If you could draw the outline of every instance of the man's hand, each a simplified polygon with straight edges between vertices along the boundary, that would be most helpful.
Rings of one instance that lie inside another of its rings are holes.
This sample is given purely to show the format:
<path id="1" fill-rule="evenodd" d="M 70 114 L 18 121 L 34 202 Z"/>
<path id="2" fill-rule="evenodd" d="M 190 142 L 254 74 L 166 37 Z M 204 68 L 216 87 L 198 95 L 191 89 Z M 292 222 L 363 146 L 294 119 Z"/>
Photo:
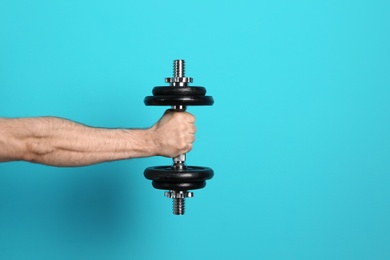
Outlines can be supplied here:
<path id="1" fill-rule="evenodd" d="M 187 112 L 175 112 L 171 110 L 167 110 L 162 117 L 150 130 L 152 132 L 153 140 L 156 150 L 154 154 L 169 157 L 174 157 L 180 154 L 188 152 L 192 149 L 192 144 L 195 140 L 195 136 L 196 128 L 194 124 L 195 122 L 195 117 L 191 114 Z"/>

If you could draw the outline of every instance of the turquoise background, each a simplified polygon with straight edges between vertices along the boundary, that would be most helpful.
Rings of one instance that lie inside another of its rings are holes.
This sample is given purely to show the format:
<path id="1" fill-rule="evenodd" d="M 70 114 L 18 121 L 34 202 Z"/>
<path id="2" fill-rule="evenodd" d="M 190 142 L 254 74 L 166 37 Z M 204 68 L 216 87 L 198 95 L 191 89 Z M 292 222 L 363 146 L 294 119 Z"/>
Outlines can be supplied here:
<path id="1" fill-rule="evenodd" d="M 116 162 L 78 168 L 58 168 L 18 162 L 0 164 L 0 259 L 294 259 L 390 259 L 390 26 L 390 2 L 377 0 L 363 1 L 290 1 L 286 0 L 266 1 L 147 1 L 95 0 L 41 1 L 0 0 L 0 84 L 1 90 L 0 115 L 8 117 L 57 116 L 100 127 L 149 127 L 160 117 L 165 108 L 144 106 L 143 99 L 154 86 L 164 84 L 164 78 L 171 76 L 173 59 L 186 59 L 187 75 L 194 77 L 194 85 L 203 85 L 215 99 L 215 106 L 190 108 L 197 118 L 197 140 L 188 156 L 188 164 L 213 167 L 215 175 L 206 188 L 195 192 L 195 198 L 187 200 L 186 216 L 172 216 L 170 202 L 143 177 L 143 170 L 149 166 L 171 163 L 170 159 L 157 157 Z"/>

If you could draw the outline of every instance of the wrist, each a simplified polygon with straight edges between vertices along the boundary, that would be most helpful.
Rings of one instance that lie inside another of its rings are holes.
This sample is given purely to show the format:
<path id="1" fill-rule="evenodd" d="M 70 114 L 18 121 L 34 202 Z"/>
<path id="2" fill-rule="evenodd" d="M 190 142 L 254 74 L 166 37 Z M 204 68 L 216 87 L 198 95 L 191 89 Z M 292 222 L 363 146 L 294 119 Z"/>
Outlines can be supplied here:
<path id="1" fill-rule="evenodd" d="M 147 129 L 139 130 L 141 134 L 141 140 L 144 140 L 142 147 L 143 148 L 143 152 L 145 157 L 155 156 L 159 155 L 158 151 L 159 151 L 158 147 L 157 136 L 156 130 L 152 127 Z"/>

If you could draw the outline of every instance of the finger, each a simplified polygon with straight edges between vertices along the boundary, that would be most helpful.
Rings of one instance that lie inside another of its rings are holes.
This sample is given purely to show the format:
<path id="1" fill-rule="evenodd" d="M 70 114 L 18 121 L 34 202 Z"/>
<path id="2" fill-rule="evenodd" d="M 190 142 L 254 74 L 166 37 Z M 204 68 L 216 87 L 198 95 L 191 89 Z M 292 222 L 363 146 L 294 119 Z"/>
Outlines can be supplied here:
<path id="1" fill-rule="evenodd" d="M 193 134 L 197 133 L 196 132 L 196 126 L 195 125 L 191 125 L 188 130 L 188 133 Z"/>
<path id="2" fill-rule="evenodd" d="M 195 140 L 195 135 L 191 134 L 190 134 L 186 136 L 186 142 L 189 143 L 193 143 Z"/>
<path id="3" fill-rule="evenodd" d="M 196 119 L 195 116 L 190 113 L 186 112 L 185 111 L 186 117 L 186 122 L 191 123 L 189 124 L 194 124 Z"/>
<path id="4" fill-rule="evenodd" d="M 186 152 L 188 152 L 192 150 L 193 145 L 190 143 L 189 145 L 188 143 L 187 150 Z"/>

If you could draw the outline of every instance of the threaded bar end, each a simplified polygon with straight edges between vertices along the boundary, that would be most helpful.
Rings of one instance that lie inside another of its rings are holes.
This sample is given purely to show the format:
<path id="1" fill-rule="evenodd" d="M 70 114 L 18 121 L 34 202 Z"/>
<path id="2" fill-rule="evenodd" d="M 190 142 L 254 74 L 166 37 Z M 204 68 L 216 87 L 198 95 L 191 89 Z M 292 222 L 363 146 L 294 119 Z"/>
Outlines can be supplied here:
<path id="1" fill-rule="evenodd" d="M 174 77 L 176 78 L 180 77 L 184 77 L 185 73 L 185 64 L 184 60 L 175 60 L 174 63 Z"/>
<path id="2" fill-rule="evenodd" d="M 184 215 L 185 211 L 185 199 L 183 198 L 174 198 L 173 201 L 173 214 L 178 215 Z"/>

